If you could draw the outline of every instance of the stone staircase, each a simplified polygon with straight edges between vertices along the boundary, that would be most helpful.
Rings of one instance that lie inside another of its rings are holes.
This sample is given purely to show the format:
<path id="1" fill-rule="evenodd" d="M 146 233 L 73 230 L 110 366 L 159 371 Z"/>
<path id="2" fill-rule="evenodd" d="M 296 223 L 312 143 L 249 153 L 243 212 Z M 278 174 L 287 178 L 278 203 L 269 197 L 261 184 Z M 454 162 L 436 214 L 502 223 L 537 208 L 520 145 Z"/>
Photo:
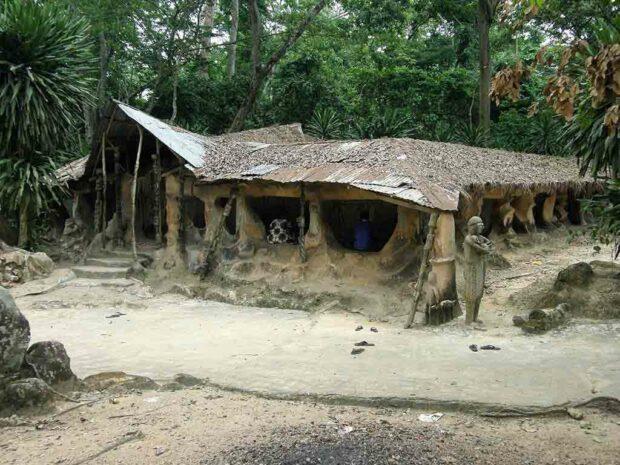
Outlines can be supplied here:
<path id="1" fill-rule="evenodd" d="M 134 263 L 133 255 L 130 251 L 122 250 L 116 250 L 114 251 L 107 251 L 101 252 L 94 256 L 86 258 L 85 264 L 71 267 L 77 278 L 108 280 L 127 278 Z M 138 253 L 138 260 L 143 266 L 147 266 L 151 260 L 150 254 Z"/>

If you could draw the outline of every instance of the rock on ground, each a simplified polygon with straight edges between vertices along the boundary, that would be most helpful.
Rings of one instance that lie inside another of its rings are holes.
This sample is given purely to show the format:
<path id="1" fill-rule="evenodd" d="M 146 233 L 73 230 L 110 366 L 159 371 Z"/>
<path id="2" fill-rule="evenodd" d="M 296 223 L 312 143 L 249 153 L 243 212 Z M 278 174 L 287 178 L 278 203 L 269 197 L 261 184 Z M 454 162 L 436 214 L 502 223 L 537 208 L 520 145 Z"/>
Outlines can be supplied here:
<path id="1" fill-rule="evenodd" d="M 49 256 L 42 252 L 32 253 L 25 250 L 0 244 L 0 282 L 7 284 L 13 284 L 28 281 L 40 277 L 48 276 L 54 269 L 54 262 Z"/>
<path id="2" fill-rule="evenodd" d="M 37 378 L 25 378 L 8 384 L 5 389 L 4 396 L 4 403 L 13 408 L 34 407 L 43 405 L 52 399 L 53 394 L 49 386 L 43 381 Z"/>
<path id="3" fill-rule="evenodd" d="M 202 380 L 191 375 L 183 373 L 179 373 L 174 376 L 174 382 L 178 383 L 183 386 L 188 387 L 198 386 L 203 384 Z"/>
<path id="4" fill-rule="evenodd" d="M 77 378 L 70 368 L 70 359 L 62 343 L 55 341 L 45 341 L 33 344 L 28 350 L 25 357 L 26 362 L 33 368 L 37 376 L 46 382 L 51 385 L 55 385 L 74 382 Z"/>
<path id="5" fill-rule="evenodd" d="M 30 327 L 28 321 L 18 308 L 10 294 L 5 289 L 0 289 L 0 375 L 17 372 L 22 365 L 30 340 Z"/>
<path id="6" fill-rule="evenodd" d="M 84 385 L 89 389 L 102 391 L 107 390 L 115 392 L 121 392 L 133 390 L 154 390 L 159 388 L 158 384 L 148 377 L 133 375 L 122 372 L 105 372 L 86 377 L 83 381 Z"/>

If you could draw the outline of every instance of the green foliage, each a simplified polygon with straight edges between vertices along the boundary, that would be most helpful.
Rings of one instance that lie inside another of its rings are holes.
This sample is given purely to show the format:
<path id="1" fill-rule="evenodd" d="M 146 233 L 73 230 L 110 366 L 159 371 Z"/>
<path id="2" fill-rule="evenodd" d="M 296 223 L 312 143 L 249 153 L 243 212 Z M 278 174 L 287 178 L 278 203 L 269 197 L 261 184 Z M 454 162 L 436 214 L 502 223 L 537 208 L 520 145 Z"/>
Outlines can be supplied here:
<path id="1" fill-rule="evenodd" d="M 88 105 L 93 82 L 92 75 L 93 62 L 87 22 L 70 14 L 64 9 L 52 3 L 41 3 L 30 0 L 6 0 L 0 15 L 0 156 L 26 156 L 30 150 L 52 150 L 73 132 L 79 124 L 84 105 Z"/>
<path id="2" fill-rule="evenodd" d="M 594 197 L 593 199 L 584 201 L 584 209 L 591 212 L 597 220 L 596 225 L 591 228 L 592 237 L 605 244 L 614 244 L 614 258 L 617 259 L 620 255 L 620 179 L 609 179 L 606 185 L 605 193 Z"/>
<path id="3" fill-rule="evenodd" d="M 19 212 L 20 246 L 27 246 L 30 238 L 29 225 L 33 218 L 59 200 L 58 194 L 61 189 L 53 175 L 58 163 L 65 160 L 61 150 L 77 151 L 79 143 L 83 111 L 92 103 L 93 61 L 88 23 L 57 4 L 30 0 L 6 0 L 0 12 L 0 207 L 7 215 L 15 215 Z"/>
<path id="4" fill-rule="evenodd" d="M 34 157 L 16 159 L 10 158 L 0 159 L 0 197 L 3 207 L 10 211 L 18 211 L 23 201 L 27 202 L 30 213 L 37 215 L 59 201 L 59 194 L 62 190 L 52 173 L 59 167 L 50 156 L 39 155 Z"/>
<path id="5" fill-rule="evenodd" d="M 320 139 L 340 139 L 343 135 L 343 122 L 335 111 L 330 109 L 326 109 L 322 110 L 320 109 L 315 111 L 306 128 L 307 132 L 311 135 Z"/>

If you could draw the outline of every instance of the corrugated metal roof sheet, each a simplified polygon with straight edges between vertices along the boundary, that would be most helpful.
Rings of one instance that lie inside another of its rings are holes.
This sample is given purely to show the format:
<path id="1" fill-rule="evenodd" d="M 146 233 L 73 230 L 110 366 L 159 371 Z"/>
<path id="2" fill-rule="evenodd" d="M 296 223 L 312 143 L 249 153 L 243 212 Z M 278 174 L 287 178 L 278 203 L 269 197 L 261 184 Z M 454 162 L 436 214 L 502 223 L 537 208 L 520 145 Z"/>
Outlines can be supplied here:
<path id="1" fill-rule="evenodd" d="M 209 140 L 205 137 L 165 123 L 145 113 L 135 109 L 120 102 L 116 102 L 118 106 L 126 115 L 144 128 L 177 155 L 182 158 L 190 165 L 194 168 L 198 168 L 204 165 L 205 154 L 213 150 L 217 150 L 218 144 Z"/>

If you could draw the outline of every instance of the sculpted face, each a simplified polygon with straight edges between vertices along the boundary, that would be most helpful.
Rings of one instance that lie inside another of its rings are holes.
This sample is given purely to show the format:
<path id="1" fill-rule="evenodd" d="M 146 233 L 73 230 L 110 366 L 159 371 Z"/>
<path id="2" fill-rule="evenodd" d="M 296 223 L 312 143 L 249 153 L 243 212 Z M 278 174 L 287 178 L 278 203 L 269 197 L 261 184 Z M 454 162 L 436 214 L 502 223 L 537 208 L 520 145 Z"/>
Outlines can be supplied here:
<path id="1" fill-rule="evenodd" d="M 477 217 L 473 217 L 475 218 L 470 219 L 470 221 L 468 224 L 468 230 L 469 234 L 476 235 L 481 235 L 484 229 L 484 225 L 481 219 Z"/>

